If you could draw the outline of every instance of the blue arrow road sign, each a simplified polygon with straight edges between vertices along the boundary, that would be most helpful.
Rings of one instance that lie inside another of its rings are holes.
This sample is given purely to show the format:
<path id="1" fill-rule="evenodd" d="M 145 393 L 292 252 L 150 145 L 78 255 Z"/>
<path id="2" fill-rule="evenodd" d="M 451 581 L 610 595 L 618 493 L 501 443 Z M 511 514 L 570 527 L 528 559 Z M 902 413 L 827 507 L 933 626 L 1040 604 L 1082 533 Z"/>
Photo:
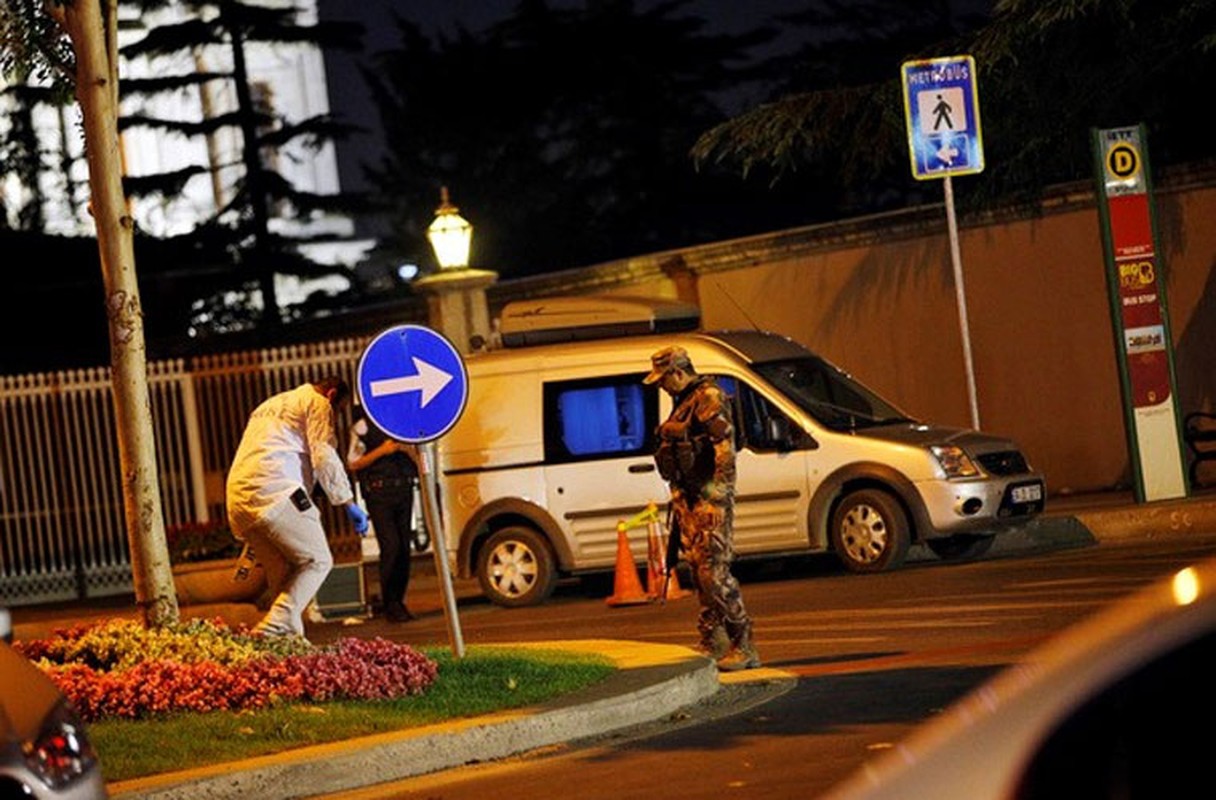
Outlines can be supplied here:
<path id="1" fill-rule="evenodd" d="M 370 419 L 386 433 L 400 440 L 413 443 L 428 442 L 441 436 L 457 422 L 464 410 L 468 396 L 468 382 L 466 369 L 459 353 L 447 339 L 431 329 L 417 325 L 401 325 L 386 330 L 376 336 L 363 352 L 358 369 L 358 391 L 363 408 Z"/>
<path id="2" fill-rule="evenodd" d="M 984 167 L 983 151 L 974 58 L 968 55 L 904 62 L 901 67 L 903 92 L 913 176 L 920 181 L 952 175 L 980 173 Z"/>

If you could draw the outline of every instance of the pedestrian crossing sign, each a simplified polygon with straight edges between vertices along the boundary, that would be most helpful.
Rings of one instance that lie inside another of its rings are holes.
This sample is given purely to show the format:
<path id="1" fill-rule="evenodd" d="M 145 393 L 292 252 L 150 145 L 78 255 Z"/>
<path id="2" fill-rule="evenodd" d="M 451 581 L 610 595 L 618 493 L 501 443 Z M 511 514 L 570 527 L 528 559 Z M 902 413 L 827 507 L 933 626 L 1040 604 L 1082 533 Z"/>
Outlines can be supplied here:
<path id="1" fill-rule="evenodd" d="M 984 164 L 975 65 L 974 58 L 970 54 L 904 62 L 901 67 L 904 103 L 913 175 L 918 181 L 962 174 L 974 174 L 983 171 Z"/>

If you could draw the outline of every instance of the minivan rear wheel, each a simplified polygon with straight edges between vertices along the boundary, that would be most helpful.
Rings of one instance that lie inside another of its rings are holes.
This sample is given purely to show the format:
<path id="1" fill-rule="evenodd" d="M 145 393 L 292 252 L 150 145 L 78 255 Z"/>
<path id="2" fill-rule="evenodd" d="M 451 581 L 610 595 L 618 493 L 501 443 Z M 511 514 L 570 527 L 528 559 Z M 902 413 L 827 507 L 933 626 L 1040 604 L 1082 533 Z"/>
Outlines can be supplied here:
<path id="1" fill-rule="evenodd" d="M 479 552 L 477 575 L 483 592 L 490 601 L 505 607 L 521 607 L 539 604 L 551 595 L 556 583 L 555 559 L 548 543 L 542 535 L 532 529 L 514 525 L 498 531 L 489 538 Z"/>
<path id="2" fill-rule="evenodd" d="M 872 573 L 897 568 L 903 563 L 910 545 L 910 534 L 906 514 L 896 499 L 884 491 L 873 489 L 864 489 L 849 493 L 838 504 L 832 516 L 830 533 L 834 550 L 848 570 L 859 573 Z"/>

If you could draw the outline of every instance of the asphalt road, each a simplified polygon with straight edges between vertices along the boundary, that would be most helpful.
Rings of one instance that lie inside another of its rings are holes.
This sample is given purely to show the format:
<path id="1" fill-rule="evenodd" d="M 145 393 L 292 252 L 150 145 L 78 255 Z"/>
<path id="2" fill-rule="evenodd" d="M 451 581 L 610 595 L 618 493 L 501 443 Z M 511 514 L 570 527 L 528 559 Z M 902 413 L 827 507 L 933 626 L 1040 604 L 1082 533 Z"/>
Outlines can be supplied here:
<path id="1" fill-rule="evenodd" d="M 614 800 L 665 791 L 689 798 L 745 795 L 750 799 L 816 795 L 1031 648 L 1113 600 L 1196 559 L 1216 554 L 1216 535 L 1008 555 L 959 566 L 926 561 L 878 576 L 849 576 L 819 562 L 744 575 L 744 596 L 756 620 L 757 636 L 766 665 L 797 675 L 797 681 L 766 693 L 754 686 L 650 725 L 494 763 L 466 767 L 327 797 L 354 798 L 458 798 L 551 796 L 558 786 L 578 786 L 579 798 Z M 510 610 L 473 606 L 464 616 L 470 638 L 492 640 L 598 636 L 687 644 L 695 611 L 691 601 L 626 608 L 607 608 L 601 598 L 571 590 L 544 607 Z"/>

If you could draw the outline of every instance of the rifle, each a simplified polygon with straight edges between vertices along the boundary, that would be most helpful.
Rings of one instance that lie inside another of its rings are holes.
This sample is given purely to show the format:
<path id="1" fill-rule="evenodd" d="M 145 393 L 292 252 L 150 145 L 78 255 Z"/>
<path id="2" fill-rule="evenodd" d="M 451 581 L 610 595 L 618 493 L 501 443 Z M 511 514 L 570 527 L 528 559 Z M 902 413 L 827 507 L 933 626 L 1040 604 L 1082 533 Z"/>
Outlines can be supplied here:
<path id="1" fill-rule="evenodd" d="M 665 603 L 672 573 L 679 563 L 680 555 L 680 535 L 678 518 L 673 511 L 672 505 L 669 501 L 667 509 L 667 518 L 668 538 L 664 565 L 665 573 L 663 589 L 660 599 L 661 604 Z"/>

